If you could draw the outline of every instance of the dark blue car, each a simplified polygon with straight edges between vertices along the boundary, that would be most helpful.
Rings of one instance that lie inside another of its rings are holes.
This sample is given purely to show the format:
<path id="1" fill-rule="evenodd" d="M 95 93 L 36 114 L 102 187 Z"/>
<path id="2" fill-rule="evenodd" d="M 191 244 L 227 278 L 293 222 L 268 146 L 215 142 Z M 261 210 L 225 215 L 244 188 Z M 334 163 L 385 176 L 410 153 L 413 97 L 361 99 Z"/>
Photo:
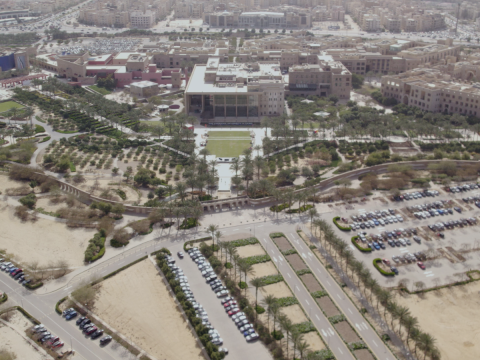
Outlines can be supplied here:
<path id="1" fill-rule="evenodd" d="M 67 320 L 70 320 L 76 317 L 79 314 L 75 311 L 74 311 L 72 312 L 71 312 L 65 316 L 66 321 Z"/>

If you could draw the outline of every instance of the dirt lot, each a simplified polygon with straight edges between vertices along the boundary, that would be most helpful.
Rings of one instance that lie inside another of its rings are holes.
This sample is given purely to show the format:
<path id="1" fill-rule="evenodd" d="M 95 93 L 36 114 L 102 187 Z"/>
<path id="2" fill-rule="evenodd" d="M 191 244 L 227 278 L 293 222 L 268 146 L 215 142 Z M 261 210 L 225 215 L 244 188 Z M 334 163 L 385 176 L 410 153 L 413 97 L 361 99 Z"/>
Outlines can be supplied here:
<path id="1" fill-rule="evenodd" d="M 408 307 L 412 315 L 418 318 L 420 328 L 434 336 L 443 360 L 454 360 L 458 359 L 471 360 L 478 360 L 480 352 L 480 335 L 478 324 L 480 320 L 480 313 L 478 309 L 480 305 L 480 281 L 462 286 L 458 286 L 447 289 L 443 289 L 426 293 L 421 296 L 415 295 L 397 296 L 396 300 L 399 305 Z"/>
<path id="2" fill-rule="evenodd" d="M 322 350 L 326 348 L 325 345 L 316 331 L 312 331 L 305 334 L 304 335 L 303 340 L 307 342 L 310 346 L 309 350 L 312 351 L 317 351 Z"/>
<path id="3" fill-rule="evenodd" d="M 320 298 L 315 299 L 320 307 L 325 313 L 328 317 L 329 317 L 341 314 L 329 296 L 324 296 Z"/>
<path id="4" fill-rule="evenodd" d="M 309 292 L 314 292 L 323 290 L 323 289 L 313 274 L 305 274 L 299 277 L 301 278 Z"/>
<path id="5" fill-rule="evenodd" d="M 245 258 L 253 256 L 262 255 L 266 254 L 265 253 L 265 252 L 260 244 L 253 244 L 255 245 L 250 245 L 238 247 L 237 250 L 238 254 L 241 258 Z"/>
<path id="6" fill-rule="evenodd" d="M 371 353 L 366 349 L 362 349 L 360 350 L 355 350 L 354 353 L 357 359 L 360 360 L 375 360 L 375 359 Z"/>
<path id="7" fill-rule="evenodd" d="M 342 321 L 338 323 L 334 325 L 334 326 L 338 332 L 347 343 L 360 341 L 360 339 L 358 336 L 347 321 Z"/>
<path id="8" fill-rule="evenodd" d="M 293 248 L 289 241 L 284 237 L 280 237 L 276 238 L 273 238 L 273 240 L 282 252 L 283 251 L 289 250 Z"/>
<path id="9" fill-rule="evenodd" d="M 193 359 L 204 360 L 197 345 L 196 341 L 175 305 L 153 264 L 147 259 L 123 271 L 117 275 L 103 282 L 98 299 L 95 304 L 95 313 L 112 326 L 156 358 L 173 360 Z"/>
<path id="10" fill-rule="evenodd" d="M 133 189 L 129 186 L 125 184 L 117 185 L 110 185 L 108 184 L 118 183 L 122 180 L 118 175 L 116 178 L 108 179 L 102 179 L 98 180 L 98 183 L 95 187 L 95 180 L 91 177 L 87 175 L 86 177 L 87 181 L 79 186 L 79 188 L 86 191 L 90 191 L 94 188 L 93 194 L 96 196 L 100 196 L 104 190 L 109 189 L 112 196 L 112 200 L 119 201 L 129 204 L 134 202 L 139 201 L 138 193 Z M 124 192 L 126 196 L 126 200 L 124 201 L 115 193 L 114 189 L 120 189 Z M 141 201 L 146 200 L 144 197 Z"/>
<path id="11" fill-rule="evenodd" d="M 254 273 L 254 277 L 261 277 L 265 276 L 278 274 L 277 270 L 271 261 L 268 261 L 268 262 L 256 264 L 252 266 Z"/>
<path id="12" fill-rule="evenodd" d="M 2 236 L 0 247 L 8 252 L 13 254 L 16 260 L 22 262 L 38 261 L 40 265 L 47 265 L 59 259 L 66 260 L 70 266 L 83 266 L 84 252 L 87 246 L 88 242 L 97 230 L 80 228 L 76 229 L 67 228 L 65 224 L 51 220 L 39 218 L 35 223 L 29 222 L 22 223 L 18 218 L 14 216 L 14 207 L 0 204 L 0 222 L 2 230 Z"/>
<path id="13" fill-rule="evenodd" d="M 286 307 L 281 308 L 281 312 L 287 316 L 294 324 L 304 322 L 308 320 L 299 304 L 295 304 L 297 305 L 293 305 Z"/>
<path id="14" fill-rule="evenodd" d="M 263 296 L 269 295 L 270 294 L 278 298 L 287 297 L 293 296 L 293 295 L 287 285 L 286 285 L 284 281 L 273 284 L 264 286 L 260 288 L 260 290 Z"/>
<path id="15" fill-rule="evenodd" d="M 303 269 L 307 269 L 307 267 L 306 265 L 298 254 L 292 254 L 284 257 L 289 261 L 289 262 L 295 271 L 301 270 Z"/>
<path id="16" fill-rule="evenodd" d="M 18 188 L 18 187 L 27 185 L 28 187 L 28 182 L 10 180 L 6 174 L 7 173 L 1 173 L 0 176 L 0 191 L 1 191 L 3 195 L 7 189 L 12 188 Z"/>
<path id="17" fill-rule="evenodd" d="M 33 325 L 30 321 L 25 318 L 22 314 L 17 311 L 15 311 L 13 316 L 9 319 L 8 323 L 13 329 L 6 325 L 0 322 L 0 336 L 1 342 L 0 347 L 8 351 L 15 353 L 18 359 L 38 360 L 51 359 L 51 357 L 36 350 L 26 339 L 25 330 Z"/>

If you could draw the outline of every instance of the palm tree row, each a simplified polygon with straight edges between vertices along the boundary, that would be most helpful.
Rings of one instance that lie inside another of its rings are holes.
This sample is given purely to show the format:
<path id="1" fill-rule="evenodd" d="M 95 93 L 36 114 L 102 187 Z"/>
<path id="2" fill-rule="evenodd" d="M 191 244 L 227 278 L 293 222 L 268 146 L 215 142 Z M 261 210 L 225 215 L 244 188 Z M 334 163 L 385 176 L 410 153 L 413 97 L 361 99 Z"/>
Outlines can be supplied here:
<path id="1" fill-rule="evenodd" d="M 335 261 L 340 260 L 340 265 L 345 274 L 351 277 L 358 287 L 362 290 L 365 297 L 371 304 L 375 306 L 379 313 L 380 305 L 383 306 L 383 316 L 387 321 L 387 311 L 390 317 L 390 323 L 391 327 L 409 347 L 413 344 L 416 355 L 419 348 L 423 353 L 424 359 L 428 356 L 433 360 L 440 360 L 440 353 L 435 344 L 435 339 L 430 335 L 420 330 L 418 326 L 418 319 L 410 314 L 408 308 L 398 305 L 394 300 L 391 292 L 381 287 L 373 277 L 369 269 L 360 261 L 356 260 L 345 241 L 337 237 L 331 226 L 324 219 L 317 219 L 313 221 L 312 231 L 319 235 L 320 240 L 327 251 L 334 256 Z M 396 321 L 398 327 L 394 326 Z"/>

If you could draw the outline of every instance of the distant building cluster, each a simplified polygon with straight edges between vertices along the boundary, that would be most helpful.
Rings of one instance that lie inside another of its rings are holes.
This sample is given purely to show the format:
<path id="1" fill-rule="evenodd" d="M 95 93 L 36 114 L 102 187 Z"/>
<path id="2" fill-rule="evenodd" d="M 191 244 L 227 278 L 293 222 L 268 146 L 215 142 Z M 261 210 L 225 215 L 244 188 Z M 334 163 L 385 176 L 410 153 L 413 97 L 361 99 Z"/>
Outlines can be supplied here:
<path id="1" fill-rule="evenodd" d="M 29 16 L 34 16 L 47 14 L 51 14 L 56 11 L 64 10 L 81 2 L 81 0 L 24 0 L 14 1 L 15 5 L 29 10 Z"/>
<path id="2" fill-rule="evenodd" d="M 156 24 L 157 20 L 163 19 L 172 9 L 173 0 L 147 0 L 136 2 L 125 0 L 99 0 L 89 4 L 88 8 L 82 8 L 79 13 L 78 20 L 80 23 L 104 27 L 114 27 L 121 28 L 125 27 L 142 29 L 146 29 L 150 28 Z"/>
<path id="3" fill-rule="evenodd" d="M 441 30 L 446 27 L 445 20 L 445 16 L 441 13 L 431 10 L 431 6 L 425 5 L 421 2 L 397 0 L 363 0 L 361 1 L 356 0 L 346 3 L 346 10 L 364 31 L 373 32 L 378 32 L 384 30 L 392 32 L 421 32 Z"/>

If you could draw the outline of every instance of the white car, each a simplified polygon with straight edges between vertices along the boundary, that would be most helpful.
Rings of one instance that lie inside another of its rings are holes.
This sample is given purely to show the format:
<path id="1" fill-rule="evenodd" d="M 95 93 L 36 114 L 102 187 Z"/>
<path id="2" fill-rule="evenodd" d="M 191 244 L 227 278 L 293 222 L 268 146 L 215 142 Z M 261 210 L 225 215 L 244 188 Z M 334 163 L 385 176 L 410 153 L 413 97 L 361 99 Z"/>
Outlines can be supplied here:
<path id="1" fill-rule="evenodd" d="M 223 290 L 219 292 L 218 291 L 217 296 L 219 298 L 224 297 L 228 295 L 228 291 L 227 290 Z"/>

